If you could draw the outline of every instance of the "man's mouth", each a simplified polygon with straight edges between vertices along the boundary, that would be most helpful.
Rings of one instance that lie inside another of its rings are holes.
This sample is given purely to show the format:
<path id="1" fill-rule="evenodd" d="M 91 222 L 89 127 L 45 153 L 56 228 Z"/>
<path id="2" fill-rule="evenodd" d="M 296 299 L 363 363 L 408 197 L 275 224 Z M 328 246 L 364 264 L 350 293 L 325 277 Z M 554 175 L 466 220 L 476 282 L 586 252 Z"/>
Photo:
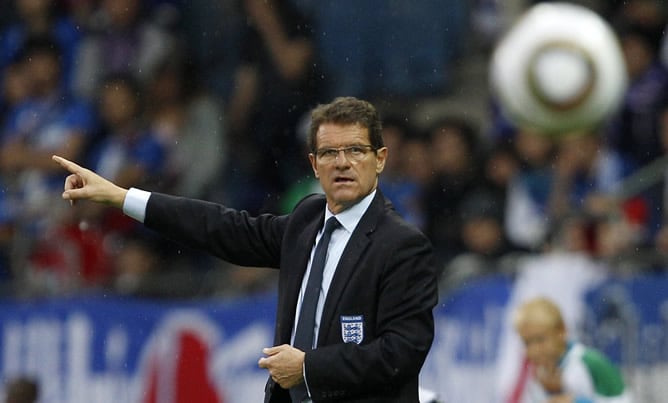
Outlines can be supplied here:
<path id="1" fill-rule="evenodd" d="M 351 178 L 347 177 L 336 177 L 334 180 L 335 183 L 347 183 L 355 181 Z"/>

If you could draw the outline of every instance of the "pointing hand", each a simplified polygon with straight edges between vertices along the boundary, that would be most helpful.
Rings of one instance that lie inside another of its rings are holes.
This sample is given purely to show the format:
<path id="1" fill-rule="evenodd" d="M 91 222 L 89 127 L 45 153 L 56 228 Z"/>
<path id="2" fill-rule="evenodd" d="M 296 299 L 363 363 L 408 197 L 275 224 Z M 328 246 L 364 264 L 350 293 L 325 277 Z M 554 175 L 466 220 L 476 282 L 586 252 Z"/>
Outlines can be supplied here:
<path id="1" fill-rule="evenodd" d="M 71 173 L 65 180 L 64 186 L 63 199 L 68 200 L 73 204 L 76 200 L 90 200 L 95 202 L 107 204 L 115 207 L 122 208 L 127 189 L 122 188 L 96 174 L 96 173 L 64 158 L 55 155 L 51 158 Z"/>

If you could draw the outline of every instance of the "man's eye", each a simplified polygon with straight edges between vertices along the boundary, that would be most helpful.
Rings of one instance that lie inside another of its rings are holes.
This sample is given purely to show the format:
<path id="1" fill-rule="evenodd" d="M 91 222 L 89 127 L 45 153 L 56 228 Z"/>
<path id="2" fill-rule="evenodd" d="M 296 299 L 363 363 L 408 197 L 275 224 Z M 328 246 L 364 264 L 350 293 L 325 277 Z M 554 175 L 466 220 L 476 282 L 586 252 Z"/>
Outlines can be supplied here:
<path id="1" fill-rule="evenodd" d="M 349 152 L 353 155 L 358 155 L 364 153 L 364 149 L 361 147 L 357 146 L 353 146 L 348 148 Z"/>
<path id="2" fill-rule="evenodd" d="M 328 149 L 321 151 L 321 157 L 330 158 L 335 157 L 338 155 L 338 151 L 335 149 Z"/>

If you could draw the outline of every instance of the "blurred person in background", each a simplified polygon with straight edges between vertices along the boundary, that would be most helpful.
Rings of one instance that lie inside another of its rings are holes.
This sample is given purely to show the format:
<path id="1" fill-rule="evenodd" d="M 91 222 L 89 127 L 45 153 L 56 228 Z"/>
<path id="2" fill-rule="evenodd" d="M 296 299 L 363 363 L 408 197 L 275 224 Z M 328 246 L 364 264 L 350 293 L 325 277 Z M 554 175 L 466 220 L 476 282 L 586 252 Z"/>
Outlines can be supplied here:
<path id="1" fill-rule="evenodd" d="M 103 132 L 101 140 L 94 146 L 89 154 L 94 169 L 122 186 L 128 186 L 132 183 L 137 183 L 145 185 L 158 182 L 164 163 L 166 153 L 164 147 L 155 133 L 151 131 L 144 119 L 144 96 L 141 86 L 132 75 L 125 73 L 111 74 L 103 80 L 99 93 L 99 113 Z"/>
<path id="2" fill-rule="evenodd" d="M 104 78 L 112 74 L 122 73 L 131 75 L 143 86 L 148 82 L 160 64 L 167 59 L 177 46 L 176 40 L 167 29 L 147 17 L 144 2 L 137 0 L 102 0 L 93 16 L 94 21 L 91 25 L 92 31 L 88 32 L 83 39 L 76 57 L 78 62 L 74 74 L 73 88 L 78 95 L 89 99 L 95 96 Z"/>
<path id="3" fill-rule="evenodd" d="M 145 273 L 144 268 L 153 267 L 145 262 L 157 261 L 157 244 L 147 241 L 142 227 L 113 209 L 93 203 L 83 205 L 80 209 L 65 211 L 55 223 L 37 239 L 34 251 L 30 254 L 31 269 L 33 281 L 28 287 L 31 293 L 66 294 L 96 287 L 111 287 L 124 294 L 130 294 L 138 280 L 132 281 L 127 279 L 138 277 L 136 273 Z M 165 151 L 163 146 L 155 135 L 149 131 L 143 118 L 142 90 L 131 74 L 118 73 L 107 76 L 101 84 L 97 104 L 100 126 L 97 135 L 87 146 L 81 157 L 98 170 L 119 183 L 140 183 L 146 186 L 156 186 L 159 175 L 164 165 Z"/>
<path id="4" fill-rule="evenodd" d="M 136 183 L 146 187 L 158 187 L 165 164 L 166 149 L 144 119 L 144 93 L 138 81 L 129 73 L 116 73 L 108 76 L 102 81 L 99 93 L 98 113 L 100 117 L 102 133 L 99 140 L 88 152 L 88 161 L 97 171 L 120 184 Z M 123 261 L 123 265 L 114 264 L 116 284 L 121 292 L 128 293 L 129 283 L 125 272 L 135 273 L 153 265 L 145 264 L 157 259 L 156 244 L 146 240 L 134 242 L 134 239 L 146 236 L 140 226 L 117 211 L 98 204 L 85 204 L 79 211 L 79 216 L 86 221 L 90 231 L 94 226 L 99 228 L 107 240 L 106 252 L 111 260 Z"/>
<path id="5" fill-rule="evenodd" d="M 379 180 L 379 186 L 387 197 L 393 204 L 398 213 L 405 219 L 418 227 L 423 228 L 424 220 L 422 210 L 423 184 L 411 175 L 411 170 L 416 169 L 416 165 L 428 165 L 430 160 L 423 155 L 411 155 L 415 153 L 419 153 L 420 149 L 416 146 L 408 147 L 411 138 L 416 136 L 417 129 L 413 127 L 402 117 L 384 117 L 383 124 L 383 137 L 388 150 L 393 150 L 392 157 L 388 159 L 385 169 Z M 410 158 L 417 158 L 411 162 Z"/>
<path id="6" fill-rule="evenodd" d="M 550 193 L 550 180 L 552 173 L 552 166 L 555 150 L 555 145 L 551 138 L 543 134 L 527 128 L 518 128 L 513 136 L 512 142 L 520 163 L 520 168 L 517 174 L 511 180 L 507 189 L 507 196 L 504 227 L 509 238 L 513 243 L 529 250 L 538 250 L 543 243 L 549 231 L 548 208 Z"/>
<path id="7" fill-rule="evenodd" d="M 30 85 L 25 64 L 22 60 L 18 59 L 5 67 L 4 74 L 0 75 L 1 82 L 0 97 L 0 128 L 4 123 L 6 118 L 10 112 L 30 96 Z"/>
<path id="8" fill-rule="evenodd" d="M 60 186 L 53 176 L 53 167 L 42 163 L 44 155 L 61 152 L 72 158 L 82 158 L 87 146 L 91 142 L 96 125 L 96 121 L 93 109 L 90 105 L 63 91 L 60 60 L 61 54 L 57 44 L 48 38 L 30 38 L 22 52 L 22 68 L 26 78 L 28 96 L 24 101 L 15 105 L 8 113 L 0 140 L 0 165 L 7 190 L 5 194 L 21 209 L 17 211 L 16 220 L 21 223 L 24 239 L 30 239 L 48 227 L 49 222 L 57 221 L 57 214 L 54 214 L 51 198 Z"/>
<path id="9" fill-rule="evenodd" d="M 52 171 L 52 167 L 41 164 L 41 157 L 44 153 L 61 152 L 73 158 L 81 156 L 95 127 L 94 113 L 90 105 L 64 92 L 61 85 L 62 81 L 60 48 L 46 36 L 29 40 L 22 52 L 24 74 L 28 77 L 28 95 L 25 101 L 17 104 L 9 113 L 2 134 L 2 149 L 0 155 L 0 162 L 5 174 L 20 176 L 24 173 L 37 173 L 47 175 Z"/>
<path id="10" fill-rule="evenodd" d="M 2 191 L 0 195 L 0 279 L 1 283 L 0 292 L 10 294 L 12 290 L 12 278 L 11 261 L 13 241 L 15 232 L 15 221 L 17 212 L 12 211 L 18 207 L 14 196 Z M 25 63 L 18 57 L 1 72 L 2 78 L 0 97 L 0 127 L 4 127 L 5 119 L 9 113 L 30 96 L 30 88 Z M 5 181 L 4 175 L 0 175 L 0 187 L 7 190 L 9 185 Z"/>
<path id="11" fill-rule="evenodd" d="M 14 235 L 14 231 L 15 217 L 16 213 L 12 210 L 17 208 L 16 203 L 12 202 L 13 197 L 4 192 L 0 193 L 0 279 L 3 283 L 0 287 L 0 292 L 9 292 L 11 288 L 11 283 L 7 281 L 12 279 L 11 266 L 11 258 Z M 0 98 L 0 127 L 4 126 L 5 118 L 11 110 L 27 99 L 30 94 L 29 91 L 28 78 L 22 60 L 17 60 L 8 65 L 2 72 L 2 86 Z M 0 188 L 7 189 L 7 185 L 4 177 L 0 176 Z"/>
<path id="12" fill-rule="evenodd" d="M 234 72 L 239 62 L 240 56 L 241 39 L 243 35 L 243 28 L 246 24 L 246 19 L 240 0 L 204 0 L 192 2 L 172 2 L 178 4 L 179 22 L 176 32 L 180 37 L 180 42 L 187 44 L 188 61 L 195 65 L 199 82 L 225 104 L 229 101 L 231 95 L 234 91 Z"/>
<path id="13" fill-rule="evenodd" d="M 65 12 L 81 32 L 83 37 L 84 37 L 93 30 L 95 30 L 96 14 L 99 0 L 55 0 L 59 5 L 61 9 Z"/>
<path id="14" fill-rule="evenodd" d="M 157 67 L 155 74 L 149 81 L 145 95 L 146 115 L 150 129 L 156 136 L 165 149 L 165 163 L 160 175 L 160 187 L 170 193 L 190 197 L 210 199 L 224 188 L 222 171 L 229 158 L 226 120 L 222 106 L 207 90 L 202 87 L 193 65 L 186 56 L 176 56 Z"/>
<path id="15" fill-rule="evenodd" d="M 48 37 L 56 43 L 60 50 L 60 69 L 62 89 L 68 92 L 72 89 L 72 78 L 76 55 L 84 33 L 76 25 L 69 16 L 60 9 L 56 0 L 12 0 L 18 18 L 12 21 L 0 35 L 0 73 L 19 56 L 27 41 L 32 37 Z"/>
<path id="16" fill-rule="evenodd" d="M 494 199 L 499 205 L 503 212 L 502 217 L 505 216 L 508 193 L 508 189 L 515 176 L 520 173 L 521 165 L 512 141 L 500 141 L 496 144 L 492 144 L 489 149 L 485 152 L 483 159 L 483 186 L 491 192 Z"/>
<path id="17" fill-rule="evenodd" d="M 445 118 L 435 123 L 429 130 L 430 158 L 433 169 L 432 179 L 425 190 L 425 232 L 434 245 L 436 253 L 442 263 L 446 263 L 455 255 L 462 250 L 460 235 L 461 223 L 460 209 L 463 201 L 478 185 L 481 179 L 480 164 L 480 152 L 478 135 L 476 131 L 468 121 L 457 118 Z"/>
<path id="18" fill-rule="evenodd" d="M 15 233 L 15 224 L 16 212 L 12 211 L 17 207 L 12 201 L 13 197 L 6 194 L 6 191 L 0 194 L 0 293 L 7 294 L 11 293 L 13 276 L 12 273 L 12 263 L 13 240 Z M 4 74 L 0 75 L 2 82 L 0 97 L 0 127 L 4 126 L 4 122 L 6 115 L 29 97 L 29 86 L 27 73 L 23 61 L 16 60 L 5 68 Z M 9 184 L 5 182 L 5 177 L 0 176 L 0 187 L 5 190 Z"/>
<path id="19" fill-rule="evenodd" d="M 665 13 L 661 4 L 653 0 L 636 0 L 627 2 L 620 8 L 614 21 L 623 52 L 630 83 L 626 91 L 621 107 L 612 117 L 605 134 L 606 144 L 625 158 L 637 169 L 649 163 L 661 155 L 658 115 L 660 107 L 666 102 L 668 95 L 668 73 L 660 58 L 660 48 L 666 22 Z"/>
<path id="20" fill-rule="evenodd" d="M 654 267 L 661 271 L 668 269 L 668 170 L 665 163 L 659 167 L 659 180 L 645 192 L 649 205 L 653 207 L 650 210 L 650 217 L 649 234 L 651 242 L 649 246 L 656 249 L 658 261 Z M 663 106 L 659 114 L 660 128 L 660 136 L 663 155 L 663 159 L 668 158 L 668 104 Z"/>
<path id="21" fill-rule="evenodd" d="M 589 245 L 588 251 L 594 258 L 604 260 L 613 269 L 622 270 L 621 263 L 628 263 L 627 258 L 646 243 L 649 223 L 650 207 L 645 197 L 640 194 L 625 195 L 623 199 L 618 200 L 625 190 L 625 181 L 633 171 L 633 166 L 617 152 L 606 145 L 599 132 L 566 133 L 557 140 L 557 151 L 550 200 L 550 221 L 555 223 L 569 216 L 579 215 L 586 218 L 585 224 Z M 644 267 L 640 260 L 636 260 L 640 267 Z"/>
<path id="22" fill-rule="evenodd" d="M 520 163 L 511 142 L 502 140 L 485 152 L 481 162 L 483 166 L 481 179 L 460 204 L 461 224 L 459 236 L 462 248 L 446 266 L 441 275 L 439 287 L 442 293 L 447 293 L 467 283 L 484 277 L 500 274 L 513 274 L 516 270 L 514 261 L 528 250 L 513 243 L 506 234 L 505 219 L 508 187 L 520 169 Z"/>
<path id="23" fill-rule="evenodd" d="M 617 153 L 606 146 L 598 132 L 584 132 L 562 133 L 557 137 L 544 134 L 527 132 L 518 135 L 516 141 L 521 156 L 531 155 L 531 149 L 542 150 L 536 156 L 543 155 L 542 165 L 526 166 L 513 182 L 509 195 L 507 224 L 511 239 L 528 248 L 538 251 L 547 242 L 553 227 L 566 217 L 579 213 L 599 216 L 620 215 L 638 228 L 633 230 L 639 234 L 646 224 L 646 214 L 638 213 L 635 199 L 624 203 L 608 202 L 614 200 L 624 180 L 634 169 Z M 525 146 L 526 142 L 536 144 L 532 147 Z"/>
<path id="24" fill-rule="evenodd" d="M 407 136 L 404 140 L 403 145 L 403 151 L 400 156 L 406 167 L 404 168 L 409 179 L 417 183 L 422 187 L 426 186 L 431 178 L 433 171 L 432 163 L 429 157 L 431 149 L 429 139 L 423 132 L 416 131 L 411 135 Z"/>
<path id="25" fill-rule="evenodd" d="M 317 58 L 313 40 L 314 31 L 311 21 L 288 1 L 243 0 L 243 6 L 247 23 L 243 31 L 241 46 L 241 59 L 235 73 L 234 90 L 227 106 L 230 129 L 238 158 L 228 171 L 228 179 L 237 181 L 244 191 L 231 190 L 239 200 L 231 200 L 233 204 L 239 203 L 250 211 L 277 210 L 277 199 L 293 181 L 301 178 L 309 170 L 303 160 L 297 158 L 302 148 L 297 134 L 299 122 L 318 99 L 318 82 L 321 78 L 316 74 Z M 250 192 L 248 179 L 259 187 Z"/>
<path id="26" fill-rule="evenodd" d="M 600 196 L 613 196 L 620 188 L 622 180 L 632 172 L 632 168 L 616 151 L 608 149 L 598 132 L 576 132 L 572 133 L 565 133 L 556 140 L 556 150 L 553 179 L 550 200 L 550 215 L 556 219 L 571 212 L 586 209 L 590 198 Z"/>
<path id="27" fill-rule="evenodd" d="M 431 163 L 429 141 L 420 133 L 416 132 L 412 135 L 409 135 L 404 141 L 399 157 L 403 162 L 406 180 L 415 186 L 415 190 L 405 202 L 408 220 L 412 222 L 422 230 L 424 231 L 426 227 L 425 208 L 424 198 L 427 187 L 431 180 L 433 171 Z"/>
<path id="28" fill-rule="evenodd" d="M 600 352 L 586 346 L 571 338 L 558 305 L 543 296 L 526 300 L 514 311 L 513 326 L 524 344 L 526 357 L 525 368 L 508 403 L 550 403 L 609 402 L 628 403 L 632 399 L 619 370 L 611 361 Z"/>
<path id="29" fill-rule="evenodd" d="M 504 233 L 503 220 L 503 205 L 502 201 L 494 197 L 494 193 L 482 187 L 473 191 L 465 197 L 459 210 L 461 215 L 461 225 L 459 237 L 462 246 L 461 251 L 454 256 L 445 267 L 439 281 L 439 289 L 442 294 L 446 294 L 470 282 L 489 276 L 502 273 L 507 274 L 512 269 L 504 269 L 504 259 L 512 252 L 519 251 L 508 240 Z"/>
<path id="30" fill-rule="evenodd" d="M 95 204 L 86 204 L 80 209 L 68 211 L 36 240 L 36 244 L 30 258 L 33 281 L 30 287 L 34 293 L 66 294 L 86 288 L 109 286 L 113 278 L 113 260 L 127 252 L 129 257 L 121 259 L 126 263 L 130 262 L 130 258 L 139 255 L 132 249 L 123 247 L 125 241 L 139 235 L 140 226 L 111 209 Z M 164 161 L 164 149 L 155 136 L 147 130 L 142 118 L 141 88 L 130 74 L 113 74 L 103 80 L 99 93 L 98 114 L 100 118 L 100 131 L 95 139 L 87 144 L 85 156 L 77 157 L 88 161 L 98 170 L 119 183 L 155 183 Z M 156 253 L 148 248 L 143 248 L 144 253 Z M 141 266 L 143 261 L 137 260 L 136 266 Z"/>

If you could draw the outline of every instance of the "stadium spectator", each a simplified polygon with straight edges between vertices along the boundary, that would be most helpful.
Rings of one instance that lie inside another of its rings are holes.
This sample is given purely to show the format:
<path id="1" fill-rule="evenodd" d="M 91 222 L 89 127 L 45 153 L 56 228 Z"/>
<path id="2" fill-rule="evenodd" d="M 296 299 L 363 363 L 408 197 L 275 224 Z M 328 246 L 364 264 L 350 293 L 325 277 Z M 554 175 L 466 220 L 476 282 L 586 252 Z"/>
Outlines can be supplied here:
<path id="1" fill-rule="evenodd" d="M 665 160 L 664 163 L 657 166 L 655 170 L 659 173 L 657 183 L 650 187 L 645 193 L 649 205 L 654 206 L 650 211 L 650 224 L 648 229 L 649 236 L 651 240 L 650 246 L 657 249 L 659 259 L 657 263 L 658 268 L 663 272 L 668 266 L 668 181 L 665 170 Z M 664 106 L 659 114 L 660 128 L 660 135 L 663 154 L 662 160 L 668 159 L 668 106 Z"/>
<path id="2" fill-rule="evenodd" d="M 420 173 L 416 169 L 429 169 L 429 160 L 424 153 L 419 155 L 422 150 L 415 144 L 411 144 L 411 139 L 417 136 L 417 129 L 408 124 L 404 119 L 397 117 L 386 117 L 383 122 L 383 137 L 387 147 L 393 151 L 388 158 L 385 169 L 379 180 L 379 187 L 393 204 L 402 217 L 420 228 L 424 228 L 423 198 L 424 188 L 424 182 L 419 179 Z M 414 162 L 409 160 L 415 158 Z"/>
<path id="3" fill-rule="evenodd" d="M 72 89 L 72 81 L 75 59 L 83 34 L 67 14 L 58 9 L 56 0 L 14 0 L 13 4 L 18 18 L 12 21 L 0 35 L 0 72 L 19 57 L 28 40 L 33 37 L 48 37 L 59 47 L 62 79 L 60 82 L 67 93 Z"/>
<path id="4" fill-rule="evenodd" d="M 463 201 L 477 186 L 481 179 L 479 139 L 475 130 L 468 121 L 457 118 L 446 118 L 437 122 L 428 130 L 430 142 L 430 158 L 434 173 L 425 191 L 425 232 L 433 243 L 438 257 L 445 263 L 462 250 L 462 246 L 460 236 L 462 223 L 460 213 Z"/>
<path id="5" fill-rule="evenodd" d="M 246 21 L 241 1 L 235 0 L 204 0 L 185 3 L 180 1 L 172 3 L 181 4 L 179 11 L 181 16 L 180 33 L 180 42 L 187 43 L 189 62 L 194 65 L 201 83 L 223 103 L 227 104 L 234 90 L 234 72 L 240 62 L 240 49 Z"/>
<path id="6" fill-rule="evenodd" d="M 11 191 L 9 195 L 21 205 L 19 216 L 15 217 L 23 223 L 27 229 L 35 230 L 45 225 L 49 219 L 55 218 L 50 199 L 60 191 L 58 182 L 53 179 L 53 167 L 42 163 L 43 156 L 55 153 L 64 153 L 72 158 L 81 158 L 94 133 L 96 122 L 92 107 L 63 91 L 60 58 L 60 50 L 56 44 L 47 37 L 30 38 L 22 52 L 22 58 L 28 85 L 28 98 L 11 109 L 8 114 L 3 129 L 0 152 L 0 165 L 2 169 L 3 179 Z"/>
<path id="7" fill-rule="evenodd" d="M 191 197 L 210 199 L 224 188 L 222 171 L 229 158 L 226 118 L 221 104 L 202 87 L 193 65 L 183 57 L 175 57 L 157 68 L 155 74 L 149 81 L 145 94 L 146 118 L 149 122 L 150 128 L 165 149 L 165 163 L 160 173 L 160 188 L 171 193 Z"/>
<path id="8" fill-rule="evenodd" d="M 238 197 L 245 195 L 246 200 L 234 200 L 233 204 L 239 203 L 251 211 L 278 210 L 277 199 L 292 183 L 308 172 L 308 167 L 303 160 L 298 158 L 302 147 L 297 134 L 299 122 L 318 99 L 318 83 L 321 78 L 317 73 L 318 62 L 313 41 L 314 32 L 311 21 L 288 1 L 245 0 L 243 4 L 247 23 L 244 28 L 241 46 L 241 60 L 235 72 L 235 88 L 228 105 L 229 122 L 237 156 L 234 166 L 230 167 L 227 177 L 241 183 L 245 191 L 241 192 L 236 187 L 232 192 Z M 253 192 L 249 191 L 247 177 L 259 187 Z"/>
<path id="9" fill-rule="evenodd" d="M 660 46 L 665 26 L 665 20 L 661 5 L 654 1 L 641 0 L 629 2 L 620 8 L 620 13 L 615 22 L 623 52 L 630 83 L 623 100 L 620 110 L 613 115 L 606 135 L 606 141 L 610 147 L 621 155 L 637 168 L 644 166 L 660 156 L 661 150 L 659 135 L 659 110 L 666 101 L 668 92 L 668 73 L 660 58 Z M 652 7 L 653 11 L 633 12 L 639 4 Z M 651 19 L 643 18 L 649 14 Z"/>
<path id="10" fill-rule="evenodd" d="M 30 87 L 25 64 L 21 60 L 17 60 L 5 67 L 4 74 L 0 76 L 2 79 L 0 93 L 0 125 L 3 125 L 6 117 L 11 110 L 15 108 L 30 96 Z"/>
<path id="11" fill-rule="evenodd" d="M 462 247 L 447 264 L 442 272 L 439 284 L 439 289 L 443 296 L 465 284 L 487 276 L 499 274 L 510 274 L 514 268 L 506 268 L 504 273 L 504 258 L 509 256 L 512 252 L 518 252 L 519 248 L 514 247 L 505 236 L 503 225 L 503 203 L 488 189 L 481 187 L 474 190 L 463 199 L 459 211 L 461 222 L 459 238 Z"/>
<path id="12" fill-rule="evenodd" d="M 51 294 L 60 295 L 74 293 L 89 289 L 113 286 L 114 276 L 125 278 L 122 273 L 114 273 L 116 259 L 125 263 L 122 269 L 128 271 L 138 271 L 145 261 L 137 258 L 137 251 L 154 254 L 156 250 L 147 248 L 131 248 L 130 242 L 133 238 L 142 236 L 141 227 L 114 210 L 101 205 L 85 204 L 80 209 L 65 211 L 49 227 L 34 238 L 35 245 L 29 256 L 31 277 L 29 294 Z M 164 159 L 164 149 L 157 139 L 143 125 L 139 86 L 129 74 L 114 74 L 104 80 L 99 94 L 98 113 L 100 117 L 101 134 L 86 149 L 87 153 L 77 157 L 89 161 L 96 169 L 120 183 L 142 183 L 147 186 L 156 184 Z M 144 260 L 157 259 L 153 256 L 147 256 Z M 62 191 L 60 185 L 53 190 Z M 136 267 L 129 267 L 128 263 L 134 263 Z"/>
<path id="13" fill-rule="evenodd" d="M 517 151 L 514 147 L 512 140 L 508 141 L 501 141 L 492 145 L 484 154 L 483 161 L 483 182 L 482 186 L 489 190 L 493 195 L 494 199 L 503 212 L 502 216 L 505 216 L 506 206 L 508 193 L 508 189 L 515 176 L 520 173 L 521 166 Z"/>
<path id="14" fill-rule="evenodd" d="M 149 188 L 157 188 L 165 163 L 165 147 L 148 127 L 144 121 L 143 93 L 138 83 L 129 73 L 110 74 L 102 83 L 99 95 L 99 111 L 103 134 L 101 139 L 91 150 L 88 156 L 91 165 L 99 172 L 120 184 L 140 183 Z M 117 213 L 115 209 L 106 208 L 100 205 L 90 204 L 82 207 L 80 214 L 92 225 L 99 225 L 106 238 L 117 241 L 108 243 L 113 246 L 108 252 L 111 256 L 126 263 L 137 262 L 137 266 L 144 267 L 144 261 L 151 261 L 158 258 L 152 256 L 134 259 L 141 252 L 154 255 L 157 250 L 146 247 L 142 248 L 124 248 L 126 242 L 131 243 L 133 238 L 142 236 L 141 229 L 132 221 Z M 124 270 L 132 271 L 137 269 L 123 266 Z M 141 242 L 141 247 L 148 244 Z M 122 276 L 122 272 L 115 275 Z M 129 256 L 123 257 L 126 252 Z"/>
<path id="15" fill-rule="evenodd" d="M 555 145 L 551 138 L 535 131 L 527 129 L 519 129 L 514 133 L 513 144 L 520 162 L 520 171 L 512 179 L 508 187 L 505 216 L 505 231 L 512 242 L 524 248 L 531 250 L 540 248 L 545 240 L 549 230 L 548 211 L 550 192 L 550 184 L 552 173 L 552 166 L 555 150 Z"/>
<path id="16" fill-rule="evenodd" d="M 73 89 L 78 95 L 90 99 L 95 97 L 104 78 L 111 74 L 123 73 L 132 75 L 141 85 L 145 84 L 154 73 L 159 64 L 166 60 L 177 47 L 176 40 L 168 30 L 145 16 L 143 2 L 136 0 L 102 0 L 94 17 L 95 23 L 90 26 L 96 30 L 89 31 L 83 39 L 77 54 L 78 61 L 74 75 Z"/>
<path id="17" fill-rule="evenodd" d="M 141 88 L 135 79 L 129 74 L 114 74 L 106 78 L 102 84 L 99 99 L 99 113 L 104 133 L 103 138 L 91 152 L 90 157 L 94 168 L 103 175 L 120 184 L 141 183 L 145 186 L 157 182 L 164 164 L 165 152 L 163 145 L 159 142 L 155 134 L 148 129 L 143 120 L 143 108 Z"/>
<path id="18" fill-rule="evenodd" d="M 511 185 L 508 202 L 506 226 L 513 241 L 527 248 L 537 250 L 548 240 L 550 231 L 565 217 L 580 214 L 601 216 L 606 215 L 629 215 L 636 199 L 629 201 L 614 201 L 622 184 L 622 180 L 632 172 L 632 167 L 614 150 L 608 148 L 599 134 L 594 132 L 568 133 L 552 138 L 543 134 L 521 131 L 515 141 L 521 157 L 527 162 Z M 640 228 L 646 225 L 646 218 L 630 216 L 626 217 Z"/>

